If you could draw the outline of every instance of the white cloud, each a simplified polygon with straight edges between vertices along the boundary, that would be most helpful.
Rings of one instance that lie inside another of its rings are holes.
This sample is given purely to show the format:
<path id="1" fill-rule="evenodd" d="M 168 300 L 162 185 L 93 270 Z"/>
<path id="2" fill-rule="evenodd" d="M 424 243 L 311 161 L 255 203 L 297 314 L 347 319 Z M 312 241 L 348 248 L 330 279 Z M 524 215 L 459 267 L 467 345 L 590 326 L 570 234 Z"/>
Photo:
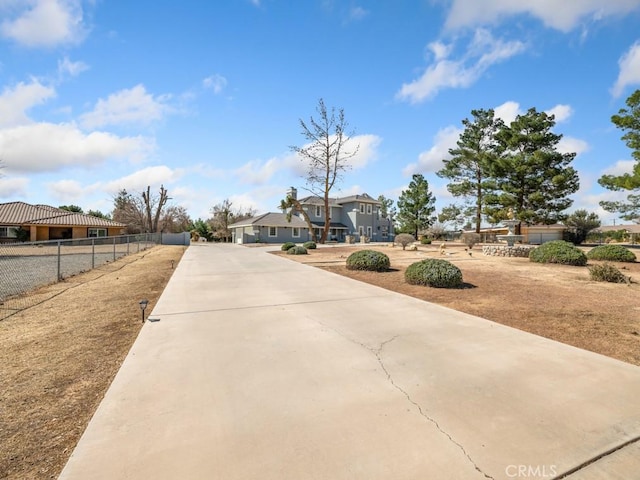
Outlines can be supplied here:
<path id="1" fill-rule="evenodd" d="M 84 198 L 92 190 L 74 180 L 59 180 L 61 181 L 52 182 L 46 185 L 50 194 L 60 202 L 63 203 L 72 203 Z"/>
<path id="2" fill-rule="evenodd" d="M 75 62 L 70 61 L 69 58 L 65 56 L 63 59 L 58 61 L 58 72 L 59 76 L 63 77 L 67 75 L 74 77 L 78 75 L 89 68 L 89 66 L 81 61 Z"/>
<path id="3" fill-rule="evenodd" d="M 398 98 L 415 103 L 431 98 L 444 88 L 465 88 L 470 86 L 474 83 L 493 65 L 519 54 L 525 50 L 525 44 L 519 41 L 506 41 L 494 38 L 488 30 L 478 28 L 468 46 L 465 54 L 458 60 L 448 60 L 452 48 L 437 41 L 428 46 L 434 54 L 435 62 L 428 66 L 420 78 L 408 84 L 403 84 L 397 95 Z"/>
<path id="4" fill-rule="evenodd" d="M 563 136 L 558 143 L 556 147 L 558 152 L 563 154 L 568 153 L 574 153 L 578 156 L 585 152 L 589 150 L 589 145 L 586 141 L 572 137 L 567 136 Z"/>
<path id="5" fill-rule="evenodd" d="M 573 112 L 572 106 L 562 104 L 558 104 L 545 112 L 549 115 L 554 115 L 555 121 L 556 123 L 560 123 L 565 121 L 572 116 Z"/>
<path id="6" fill-rule="evenodd" d="M 280 170 L 292 166 L 296 159 L 295 155 L 290 155 L 286 157 L 273 157 L 265 162 L 261 160 L 251 160 L 233 172 L 238 176 L 240 183 L 254 185 L 263 185 L 269 182 L 274 175 Z"/>
<path id="7" fill-rule="evenodd" d="M 351 168 L 355 170 L 363 168 L 368 164 L 374 161 L 377 157 L 377 151 L 382 141 L 382 138 L 378 136 L 370 134 L 359 135 L 349 138 L 345 144 L 343 150 L 345 152 L 354 152 L 357 145 L 358 150 L 354 157 L 350 158 L 348 162 Z"/>
<path id="8" fill-rule="evenodd" d="M 0 177 L 0 198 L 7 199 L 14 199 L 17 197 L 27 197 L 27 188 L 29 184 L 29 179 L 25 177 L 17 177 L 12 175 L 11 177 Z"/>
<path id="9" fill-rule="evenodd" d="M 20 125 L 30 123 L 30 120 L 26 114 L 28 110 L 35 106 L 45 103 L 46 100 L 55 97 L 56 93 L 54 88 L 42 85 L 37 79 L 31 79 L 30 83 L 26 84 L 21 82 L 12 88 L 5 88 L 0 97 L 0 127 Z"/>
<path id="10" fill-rule="evenodd" d="M 517 116 L 524 113 L 520 108 L 520 104 L 516 102 L 512 101 L 508 101 L 494 108 L 494 113 L 495 117 L 503 120 L 504 123 L 508 125 L 515 120 Z"/>
<path id="11" fill-rule="evenodd" d="M 353 6 L 349 11 L 349 20 L 352 21 L 356 21 L 361 20 L 366 17 L 369 13 L 369 11 L 359 6 Z"/>
<path id="12" fill-rule="evenodd" d="M 111 95 L 105 100 L 100 98 L 92 112 L 82 115 L 80 119 L 82 124 L 86 128 L 94 128 L 107 125 L 138 124 L 146 125 L 152 122 L 160 120 L 174 109 L 167 104 L 168 96 L 155 97 L 147 92 L 144 86 L 139 84 L 131 89 L 124 89 Z"/>
<path id="13" fill-rule="evenodd" d="M 305 177 L 307 172 L 306 161 L 293 152 L 281 156 L 273 157 L 266 161 L 258 160 L 251 160 L 234 171 L 240 182 L 244 184 L 257 185 L 263 185 L 267 183 L 280 171 L 288 171 L 296 176 Z M 382 139 L 375 135 L 368 134 L 351 137 L 345 141 L 342 148 L 343 156 L 355 151 L 358 146 L 357 154 L 347 160 L 347 164 L 354 170 L 361 169 L 377 158 L 377 151 Z M 306 144 L 303 148 L 310 146 Z"/>
<path id="14" fill-rule="evenodd" d="M 446 22 L 446 28 L 455 29 L 490 24 L 495 24 L 511 16 L 526 14 L 538 19 L 548 27 L 565 32 L 572 30 L 584 21 L 596 21 L 613 15 L 623 15 L 639 8 L 640 0 L 609 0 L 605 2 L 600 0 L 559 1 L 553 0 L 453 0 Z"/>
<path id="15" fill-rule="evenodd" d="M 217 74 L 208 77 L 203 80 L 203 85 L 205 88 L 209 88 L 213 90 L 215 94 L 221 93 L 228 83 L 226 78 L 224 76 Z"/>
<path id="16" fill-rule="evenodd" d="M 4 6 L 15 7 L 10 10 L 13 15 L 0 23 L 0 34 L 28 47 L 52 47 L 59 44 L 70 43 L 76 43 L 82 40 L 85 34 L 85 28 L 83 24 L 83 17 L 82 4 L 80 0 L 26 0 L 22 2 L 14 2 L 10 6 L 6 1 Z"/>
<path id="17" fill-rule="evenodd" d="M 136 192 L 146 190 L 147 186 L 151 186 L 152 191 L 159 189 L 160 185 L 166 185 L 176 181 L 182 176 L 182 171 L 176 169 L 172 169 L 163 165 L 144 168 L 129 175 L 109 182 L 105 184 L 104 189 L 111 194 L 117 194 L 121 189 L 125 189 L 129 192 Z"/>
<path id="18" fill-rule="evenodd" d="M 618 160 L 615 164 L 610 166 L 601 172 L 604 175 L 612 175 L 619 176 L 625 174 L 631 174 L 636 163 L 634 160 Z"/>
<path id="19" fill-rule="evenodd" d="M 148 155 L 155 147 L 154 142 L 141 136 L 131 137 L 119 137 L 109 133 L 96 131 L 88 134 L 83 133 L 74 124 L 61 124 L 39 123 L 0 130 L 0 150 L 6 168 L 13 172 L 33 172 L 56 171 L 67 166 L 78 166 L 91 167 L 113 158 L 126 158 L 138 160 Z"/>
<path id="20" fill-rule="evenodd" d="M 640 41 L 636 41 L 624 55 L 620 58 L 619 62 L 620 71 L 616 82 L 611 91 L 612 95 L 617 98 L 623 93 L 625 87 L 636 84 L 640 84 Z"/>
<path id="21" fill-rule="evenodd" d="M 434 139 L 433 146 L 427 151 L 423 152 L 419 155 L 418 162 L 407 165 L 403 170 L 404 176 L 409 176 L 418 173 L 436 172 L 442 168 L 443 164 L 443 160 L 450 158 L 449 149 L 455 148 L 463 130 L 454 126 L 449 126 L 439 130 Z"/>

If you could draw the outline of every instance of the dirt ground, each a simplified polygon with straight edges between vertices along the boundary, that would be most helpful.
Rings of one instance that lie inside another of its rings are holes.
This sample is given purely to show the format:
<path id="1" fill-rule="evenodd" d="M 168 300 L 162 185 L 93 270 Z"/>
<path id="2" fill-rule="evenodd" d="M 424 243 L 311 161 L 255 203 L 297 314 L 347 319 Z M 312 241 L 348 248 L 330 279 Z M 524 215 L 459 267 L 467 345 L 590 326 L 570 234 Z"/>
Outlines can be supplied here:
<path id="1" fill-rule="evenodd" d="M 147 314 L 151 311 L 184 252 L 185 247 L 157 246 L 31 293 L 46 300 L 0 321 L 0 453 L 0 479 L 54 479 L 58 476 L 134 341 L 142 325 L 142 313 L 139 307 L 140 299 L 149 299 Z"/>
<path id="2" fill-rule="evenodd" d="M 384 244 L 325 247 L 309 251 L 309 255 L 285 255 L 285 257 L 394 291 L 485 318 L 499 323 L 640 366 L 640 263 L 614 263 L 624 274 L 632 279 L 631 285 L 590 281 L 588 268 L 531 262 L 525 258 L 507 258 L 482 255 L 481 247 L 477 246 L 469 253 L 462 244 L 447 244 L 444 256 L 440 254 L 439 246 L 420 245 L 415 252 Z M 404 281 L 404 270 L 409 264 L 427 258 L 442 258 L 450 261 L 462 270 L 464 287 L 460 289 L 444 289 L 410 285 Z M 346 270 L 345 264 L 347 256 L 358 248 L 374 249 L 388 254 L 391 261 L 391 270 L 383 273 Z M 589 265 L 603 262 L 590 261 Z M 640 250 L 634 250 L 638 258 Z"/>
<path id="3" fill-rule="evenodd" d="M 184 251 L 184 247 L 160 246 L 128 257 L 32 293 L 46 300 L 0 322 L 0 479 L 54 479 L 58 476 L 134 341 L 142 324 L 138 301 L 146 297 L 150 302 L 147 312 L 151 311 Z M 479 316 L 640 366 L 640 282 L 640 264 L 616 264 L 635 281 L 631 285 L 590 282 L 587 268 L 536 264 L 521 258 L 485 257 L 478 246 L 470 254 L 460 245 L 447 245 L 445 257 L 441 257 L 437 246 L 419 246 L 416 252 L 381 244 L 364 245 L 322 247 L 305 256 L 285 256 L 290 259 Z M 407 285 L 402 272 L 411 263 L 428 257 L 447 258 L 463 271 L 464 288 L 451 290 Z M 389 254 L 393 270 L 383 273 L 357 272 L 345 270 L 346 257 L 357 248 L 372 248 Z"/>

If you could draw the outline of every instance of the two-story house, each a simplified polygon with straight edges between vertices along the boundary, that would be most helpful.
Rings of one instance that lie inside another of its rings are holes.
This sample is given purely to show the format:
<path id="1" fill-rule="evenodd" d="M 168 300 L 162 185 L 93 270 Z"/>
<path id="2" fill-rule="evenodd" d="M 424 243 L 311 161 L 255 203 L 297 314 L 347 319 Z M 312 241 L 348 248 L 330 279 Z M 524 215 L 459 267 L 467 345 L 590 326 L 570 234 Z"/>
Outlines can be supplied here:
<path id="1" fill-rule="evenodd" d="M 364 193 L 357 195 L 329 199 L 329 205 L 330 231 L 327 240 L 332 241 L 345 242 L 349 235 L 356 243 L 364 239 L 374 241 L 389 241 L 393 239 L 392 219 L 381 216 L 381 202 Z M 284 213 L 268 213 L 230 225 L 234 243 L 251 243 L 255 242 L 278 243 L 290 241 L 297 243 L 311 239 L 311 233 L 301 214 L 294 215 L 291 222 L 287 221 Z M 297 189 L 292 187 L 287 191 L 287 195 L 299 201 L 309 218 L 316 233 L 316 238 L 320 238 L 325 224 L 326 214 L 323 198 L 314 196 L 297 199 Z"/>

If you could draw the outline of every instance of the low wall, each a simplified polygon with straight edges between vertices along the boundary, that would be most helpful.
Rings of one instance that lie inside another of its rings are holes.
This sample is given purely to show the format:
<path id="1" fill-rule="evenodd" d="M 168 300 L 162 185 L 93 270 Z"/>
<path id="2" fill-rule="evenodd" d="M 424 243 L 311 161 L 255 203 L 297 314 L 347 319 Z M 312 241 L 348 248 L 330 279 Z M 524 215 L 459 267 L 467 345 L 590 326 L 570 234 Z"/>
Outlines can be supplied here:
<path id="1" fill-rule="evenodd" d="M 482 251 L 484 255 L 507 257 L 521 257 L 528 258 L 530 251 L 536 248 L 535 246 L 525 245 L 515 245 L 511 247 L 503 245 L 486 245 L 482 247 Z"/>

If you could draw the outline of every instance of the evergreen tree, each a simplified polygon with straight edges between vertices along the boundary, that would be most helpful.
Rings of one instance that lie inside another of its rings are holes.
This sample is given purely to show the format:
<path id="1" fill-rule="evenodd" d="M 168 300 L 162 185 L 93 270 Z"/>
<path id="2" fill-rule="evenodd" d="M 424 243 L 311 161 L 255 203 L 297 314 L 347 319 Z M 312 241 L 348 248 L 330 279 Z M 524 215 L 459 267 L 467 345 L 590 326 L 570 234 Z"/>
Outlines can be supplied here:
<path id="1" fill-rule="evenodd" d="M 427 180 L 420 174 L 414 174 L 407 190 L 403 190 L 397 203 L 398 210 L 397 219 L 400 225 L 400 230 L 404 232 L 411 232 L 417 239 L 419 231 L 427 228 L 437 220 L 434 215 L 435 209 L 435 198 L 429 190 L 429 186 Z"/>
<path id="2" fill-rule="evenodd" d="M 554 117 L 531 107 L 526 114 L 520 115 L 508 126 L 504 126 L 497 132 L 496 137 L 500 147 L 500 155 L 492 167 L 492 175 L 496 180 L 497 191 L 487 196 L 486 200 L 488 205 L 486 212 L 493 223 L 507 218 L 507 212 L 512 211 L 516 219 L 529 224 L 552 224 L 567 217 L 562 212 L 571 206 L 573 201 L 568 197 L 579 189 L 579 179 L 576 170 L 570 166 L 576 155 L 575 153 L 561 153 L 557 151 L 557 146 L 562 136 L 551 132 L 555 124 Z"/>
<path id="3" fill-rule="evenodd" d="M 491 177 L 491 168 L 498 156 L 498 145 L 496 139 L 497 132 L 504 126 L 502 120 L 494 118 L 494 110 L 472 110 L 473 119 L 464 119 L 462 123 L 465 128 L 457 143 L 457 147 L 449 150 L 451 158 L 443 161 L 444 167 L 436 173 L 439 177 L 449 179 L 447 189 L 455 197 L 464 197 L 472 201 L 474 205 L 475 227 L 476 234 L 480 232 L 483 211 L 485 204 L 485 195 L 495 189 L 495 183 Z"/>
<path id="4" fill-rule="evenodd" d="M 619 191 L 625 190 L 632 191 L 640 191 L 640 90 L 636 90 L 626 101 L 628 108 L 620 109 L 618 115 L 613 115 L 611 119 L 614 124 L 624 132 L 622 139 L 632 152 L 632 156 L 636 162 L 631 173 L 616 176 L 612 175 L 604 175 L 597 181 L 600 185 L 610 190 Z M 620 213 L 622 218 L 626 220 L 632 220 L 640 223 L 640 195 L 629 194 L 626 202 L 603 201 L 599 204 L 607 211 Z"/>

